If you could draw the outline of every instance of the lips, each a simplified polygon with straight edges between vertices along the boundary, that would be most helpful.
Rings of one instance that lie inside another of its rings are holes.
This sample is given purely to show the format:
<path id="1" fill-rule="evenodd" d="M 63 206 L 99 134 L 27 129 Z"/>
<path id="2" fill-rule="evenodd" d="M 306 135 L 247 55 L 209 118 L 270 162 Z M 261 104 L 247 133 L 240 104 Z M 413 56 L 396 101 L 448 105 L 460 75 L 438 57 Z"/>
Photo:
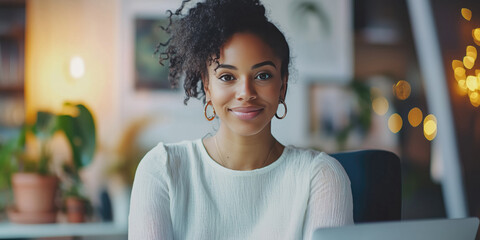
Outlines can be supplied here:
<path id="1" fill-rule="evenodd" d="M 249 120 L 254 118 L 260 114 L 263 110 L 263 108 L 261 107 L 253 106 L 249 106 L 247 107 L 238 107 L 229 109 L 234 115 L 240 119 L 245 120 Z"/>

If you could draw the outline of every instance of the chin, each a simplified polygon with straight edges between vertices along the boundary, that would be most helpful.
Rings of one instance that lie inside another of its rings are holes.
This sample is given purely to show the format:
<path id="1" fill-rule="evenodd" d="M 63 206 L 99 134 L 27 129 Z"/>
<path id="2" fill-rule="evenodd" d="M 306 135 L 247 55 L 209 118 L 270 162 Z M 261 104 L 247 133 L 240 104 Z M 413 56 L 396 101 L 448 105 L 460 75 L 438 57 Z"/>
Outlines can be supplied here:
<path id="1" fill-rule="evenodd" d="M 270 122 L 267 122 L 267 123 L 263 125 L 253 124 L 236 124 L 229 126 L 230 130 L 236 134 L 240 136 L 247 137 L 254 136 L 259 134 L 263 131 L 266 131 L 271 128 L 267 127 L 269 126 Z"/>

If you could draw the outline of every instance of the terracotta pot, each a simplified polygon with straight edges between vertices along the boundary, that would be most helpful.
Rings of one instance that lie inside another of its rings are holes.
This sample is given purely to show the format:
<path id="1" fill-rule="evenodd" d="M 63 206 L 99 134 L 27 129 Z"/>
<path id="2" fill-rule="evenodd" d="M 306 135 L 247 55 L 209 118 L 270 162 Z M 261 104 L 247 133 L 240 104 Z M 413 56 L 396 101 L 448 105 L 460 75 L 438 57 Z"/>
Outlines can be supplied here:
<path id="1" fill-rule="evenodd" d="M 15 223 L 28 224 L 52 223 L 56 222 L 57 213 L 56 212 L 34 213 L 23 213 L 19 212 L 14 208 L 8 208 L 7 210 L 7 214 L 10 221 Z"/>
<path id="2" fill-rule="evenodd" d="M 85 222 L 85 218 L 86 214 L 87 204 L 86 200 L 74 197 L 68 197 L 66 200 L 66 204 L 67 218 L 68 222 L 73 223 L 78 223 Z"/>
<path id="3" fill-rule="evenodd" d="M 58 185 L 58 178 L 55 176 L 45 176 L 35 173 L 15 173 L 12 177 L 12 181 L 15 204 L 16 211 L 27 214 L 28 213 L 51 213 L 56 211 L 55 202 L 55 198 Z"/>

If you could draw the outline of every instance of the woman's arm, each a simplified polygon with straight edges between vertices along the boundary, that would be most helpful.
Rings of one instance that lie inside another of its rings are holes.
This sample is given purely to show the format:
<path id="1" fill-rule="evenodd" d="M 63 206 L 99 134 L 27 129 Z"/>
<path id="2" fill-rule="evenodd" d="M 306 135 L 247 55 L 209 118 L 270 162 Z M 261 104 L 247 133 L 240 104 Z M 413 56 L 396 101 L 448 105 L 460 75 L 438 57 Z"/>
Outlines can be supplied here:
<path id="1" fill-rule="evenodd" d="M 166 179 L 166 161 L 167 155 L 162 145 L 157 147 L 151 151 L 143 158 L 138 167 L 136 173 L 131 196 L 128 232 L 128 240 L 142 240 L 173 239 L 172 222 L 170 212 L 170 207 L 169 188 Z"/>
<path id="2" fill-rule="evenodd" d="M 311 181 L 310 190 L 310 195 L 307 207 L 306 217 L 304 225 L 304 239 L 310 240 L 314 231 L 318 228 L 340 226 L 349 224 L 353 224 L 353 202 L 349 178 L 341 165 L 338 161 L 323 153 L 321 158 L 328 158 L 321 161 L 314 169 L 314 174 Z"/>

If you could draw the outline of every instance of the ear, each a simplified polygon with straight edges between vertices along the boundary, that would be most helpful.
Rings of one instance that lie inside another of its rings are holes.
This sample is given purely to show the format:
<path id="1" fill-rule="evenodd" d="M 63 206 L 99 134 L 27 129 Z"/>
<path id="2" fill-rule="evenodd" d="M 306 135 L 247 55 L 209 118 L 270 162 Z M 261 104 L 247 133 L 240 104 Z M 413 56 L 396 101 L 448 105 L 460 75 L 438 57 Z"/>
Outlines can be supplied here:
<path id="1" fill-rule="evenodd" d="M 209 101 L 207 100 L 211 98 L 211 97 L 209 89 L 209 85 L 207 84 L 209 84 L 208 77 L 202 76 L 201 80 L 202 82 L 203 87 L 205 94 L 207 102 Z"/>
<path id="2" fill-rule="evenodd" d="M 286 96 L 286 94 L 288 86 L 288 75 L 286 76 L 284 76 L 282 80 L 282 85 L 280 91 L 281 92 L 280 97 L 281 99 L 285 100 Z"/>

